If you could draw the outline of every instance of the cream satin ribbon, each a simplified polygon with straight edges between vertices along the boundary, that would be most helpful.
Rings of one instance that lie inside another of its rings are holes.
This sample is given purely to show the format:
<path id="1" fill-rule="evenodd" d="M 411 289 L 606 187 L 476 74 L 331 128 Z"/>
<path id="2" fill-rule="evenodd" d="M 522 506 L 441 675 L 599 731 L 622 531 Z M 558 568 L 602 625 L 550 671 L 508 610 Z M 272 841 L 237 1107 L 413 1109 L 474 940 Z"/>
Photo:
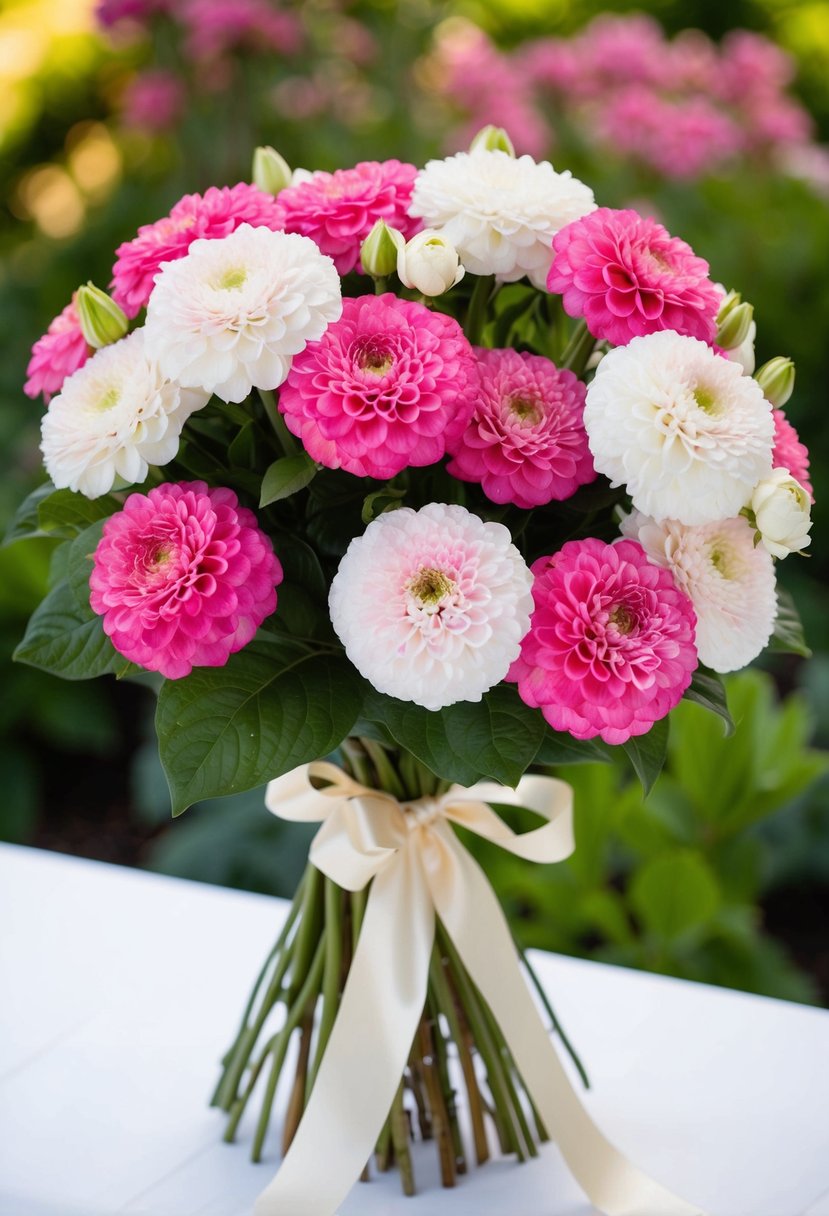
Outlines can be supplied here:
<path id="1" fill-rule="evenodd" d="M 608 1216 L 702 1216 L 701 1209 L 682 1201 L 634 1167 L 607 1140 L 585 1110 L 551 1042 L 522 975 L 510 930 L 486 876 L 449 826 L 450 819 L 523 858 L 539 862 L 558 862 L 573 852 L 572 791 L 566 783 L 539 776 L 524 776 L 515 791 L 490 783 L 451 788 L 443 797 L 401 804 L 392 795 L 362 786 L 332 764 L 317 762 L 270 782 L 265 801 L 271 812 L 291 821 L 323 821 L 310 849 L 311 862 L 338 885 L 356 892 L 372 881 L 362 926 L 337 1017 L 306 1109 L 279 1172 L 255 1203 L 254 1216 L 333 1216 L 370 1158 L 400 1083 L 424 1005 L 437 912 L 470 975 L 491 1008 L 539 1114 L 572 1173 L 595 1207 Z M 518 836 L 491 810 L 488 801 L 529 807 L 548 821 L 540 827 Z M 331 783 L 319 791 L 309 782 L 312 777 Z"/>

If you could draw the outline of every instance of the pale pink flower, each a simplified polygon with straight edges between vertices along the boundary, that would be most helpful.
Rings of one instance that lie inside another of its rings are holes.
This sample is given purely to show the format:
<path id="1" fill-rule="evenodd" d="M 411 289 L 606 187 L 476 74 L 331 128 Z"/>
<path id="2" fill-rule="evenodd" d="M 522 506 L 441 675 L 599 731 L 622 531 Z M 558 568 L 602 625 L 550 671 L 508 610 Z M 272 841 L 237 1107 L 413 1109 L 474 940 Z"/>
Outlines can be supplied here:
<path id="1" fill-rule="evenodd" d="M 478 390 L 478 370 L 473 350 L 454 318 L 389 294 L 344 299 L 341 319 L 330 325 L 319 341 L 310 342 L 303 352 L 295 356 L 287 379 L 280 390 L 279 405 L 289 429 L 297 436 L 313 459 L 331 468 L 342 468 L 356 475 L 387 479 L 406 468 L 436 464 L 468 422 Z"/>
<path id="2" fill-rule="evenodd" d="M 333 626 L 354 666 L 379 692 L 435 710 L 462 701 L 480 701 L 483 693 L 503 679 L 519 651 L 521 639 L 530 624 L 532 577 L 504 525 L 484 521 L 461 506 L 431 503 L 417 511 L 405 507 L 379 516 L 349 546 L 331 586 L 329 605 Z"/>
<path id="3" fill-rule="evenodd" d="M 114 647 L 130 661 L 174 680 L 188 675 L 194 666 L 224 666 L 232 653 L 249 643 L 262 621 L 276 609 L 276 586 L 283 580 L 282 568 L 252 511 L 239 506 L 236 495 L 228 488 L 210 488 L 203 482 L 163 484 L 145 494 L 131 494 L 120 511 L 108 519 L 94 557 L 90 601 Z"/>
<path id="4" fill-rule="evenodd" d="M 623 346 L 633 338 L 666 329 L 713 343 L 720 295 L 708 277 L 709 265 L 683 241 L 670 235 L 662 225 L 631 210 L 600 208 L 560 230 L 553 239 L 554 260 L 546 282 L 549 291 L 562 294 L 565 311 L 573 317 L 584 317 L 592 336 Z"/>
<path id="5" fill-rule="evenodd" d="M 450 447 L 449 472 L 461 480 L 479 483 L 487 497 L 498 504 L 510 502 L 524 509 L 570 497 L 580 485 L 587 484 L 596 478 L 583 420 L 586 388 L 571 371 L 560 370 L 547 358 L 513 350 L 476 349 L 481 385 L 472 417 L 461 436 Z"/>
<path id="6" fill-rule="evenodd" d="M 92 352 L 83 335 L 73 296 L 72 300 L 50 324 L 45 334 L 34 344 L 27 370 L 27 379 L 24 385 L 24 392 L 32 399 L 42 394 L 47 404 L 51 397 L 60 391 L 66 378 L 83 366 Z"/>
<path id="7" fill-rule="evenodd" d="M 539 709 L 553 729 L 567 731 L 580 740 L 600 736 L 606 743 L 619 744 L 645 732 L 679 702 L 698 663 L 694 640 L 695 614 L 689 598 L 677 588 L 670 573 L 649 562 L 641 545 L 628 540 L 609 545 L 594 538 L 566 543 L 557 554 L 540 558 L 532 565 L 534 610 L 529 631 L 522 643 L 520 657 L 512 664 L 507 679 L 517 683 L 519 694 L 526 704 Z"/>
<path id="8" fill-rule="evenodd" d="M 215 239 L 227 236 L 242 224 L 279 230 L 282 226 L 282 213 L 276 200 L 253 185 L 240 183 L 232 187 L 210 187 L 203 196 L 199 194 L 186 195 L 174 206 L 169 216 L 140 228 L 137 236 L 117 249 L 113 271 L 112 296 L 129 317 L 133 317 L 146 305 L 152 292 L 155 277 L 163 263 L 174 261 L 186 255 L 193 241 L 200 238 Z"/>
<path id="9" fill-rule="evenodd" d="M 127 86 L 121 101 L 123 123 L 127 126 L 153 133 L 167 131 L 176 124 L 182 113 L 186 98 L 186 91 L 180 78 L 171 72 L 161 69 L 146 71 L 135 76 Z"/>
<path id="10" fill-rule="evenodd" d="M 800 484 L 814 503 L 813 489 L 809 479 L 809 468 L 810 462 L 808 449 L 799 438 L 797 431 L 788 419 L 782 409 L 773 409 L 772 414 L 774 422 L 774 445 L 772 455 L 772 468 L 785 468 Z"/>
<path id="11" fill-rule="evenodd" d="M 313 173 L 310 179 L 282 190 L 278 199 L 284 230 L 307 236 L 314 240 L 322 252 L 332 257 L 339 274 L 346 274 L 358 266 L 361 244 L 379 218 L 401 231 L 408 240 L 422 226 L 419 220 L 410 219 L 408 212 L 417 168 L 393 159 L 383 162 L 361 162 L 351 169 Z"/>

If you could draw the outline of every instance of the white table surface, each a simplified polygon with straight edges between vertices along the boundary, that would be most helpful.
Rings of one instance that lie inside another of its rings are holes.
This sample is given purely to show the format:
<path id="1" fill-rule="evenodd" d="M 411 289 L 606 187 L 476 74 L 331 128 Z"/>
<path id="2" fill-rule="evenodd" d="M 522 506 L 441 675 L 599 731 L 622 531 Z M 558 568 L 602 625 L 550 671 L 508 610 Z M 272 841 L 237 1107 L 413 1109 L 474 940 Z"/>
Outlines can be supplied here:
<path id="1" fill-rule="evenodd" d="M 279 901 L 8 845 L 0 849 L 0 1214 L 7 1216 L 245 1216 L 277 1165 L 275 1128 L 264 1164 L 255 1167 L 248 1158 L 253 1119 L 243 1122 L 236 1146 L 222 1143 L 223 1117 L 205 1103 L 254 975 L 286 909 Z M 534 959 L 557 1011 L 586 1061 L 594 1085 L 586 1104 L 607 1134 L 644 1169 L 715 1216 L 829 1216 L 829 1014 L 823 1011 L 552 955 Z M 421 1145 L 414 1156 L 419 1192 L 413 1200 L 402 1197 L 395 1174 L 356 1186 L 340 1211 L 350 1216 L 586 1216 L 591 1209 L 552 1145 L 527 1166 L 501 1160 L 471 1171 L 453 1192 L 440 1189 L 433 1146 Z"/>

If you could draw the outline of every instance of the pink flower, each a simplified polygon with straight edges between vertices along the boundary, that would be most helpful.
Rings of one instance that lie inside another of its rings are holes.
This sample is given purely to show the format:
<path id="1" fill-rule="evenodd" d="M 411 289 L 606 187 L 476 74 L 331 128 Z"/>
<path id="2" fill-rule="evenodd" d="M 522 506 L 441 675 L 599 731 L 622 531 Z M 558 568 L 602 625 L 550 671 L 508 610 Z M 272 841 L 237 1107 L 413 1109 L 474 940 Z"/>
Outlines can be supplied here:
<path id="1" fill-rule="evenodd" d="M 772 468 L 787 468 L 789 473 L 798 481 L 814 502 L 813 489 L 809 479 L 809 468 L 810 462 L 808 448 L 800 441 L 797 431 L 787 418 L 782 409 L 773 409 L 772 414 L 774 421 L 774 444 L 772 456 Z"/>
<path id="2" fill-rule="evenodd" d="M 585 387 L 571 371 L 557 369 L 550 359 L 513 350 L 476 349 L 481 385 L 472 417 L 462 435 L 453 443 L 448 471 L 461 480 L 480 483 L 486 496 L 496 503 L 511 502 L 524 509 L 567 498 L 596 477 L 583 420 Z"/>
<path id="3" fill-rule="evenodd" d="M 383 162 L 361 162 L 353 168 L 333 172 L 315 172 L 310 179 L 283 190 L 278 199 L 285 230 L 307 236 L 314 240 L 322 252 L 332 257 L 341 276 L 352 270 L 359 264 L 360 245 L 378 219 L 403 232 L 407 239 L 421 228 L 420 221 L 409 218 L 408 213 L 417 168 L 394 159 Z"/>
<path id="4" fill-rule="evenodd" d="M 330 325 L 320 341 L 309 343 L 304 352 L 295 356 L 288 378 L 280 390 L 279 406 L 289 429 L 299 438 L 313 459 L 331 468 L 342 468 L 357 475 L 386 479 L 411 466 L 425 466 L 438 462 L 467 424 L 478 392 L 478 371 L 473 351 L 456 320 L 417 304 L 387 294 L 344 299 L 342 319 Z"/>
<path id="5" fill-rule="evenodd" d="M 506 679 L 517 683 L 520 696 L 530 706 L 539 708 L 554 730 L 565 730 L 580 740 L 600 736 L 606 743 L 619 744 L 645 732 L 680 700 L 698 663 L 694 637 L 696 618 L 690 599 L 677 587 L 670 572 L 650 563 L 640 543 L 626 540 L 610 545 L 593 538 L 566 543 L 556 555 L 539 558 L 533 565 L 535 610 L 518 659 L 512 665 Z"/>
<path id="6" fill-rule="evenodd" d="M 197 60 L 216 59 L 239 48 L 255 51 L 276 52 L 284 56 L 296 54 L 302 43 L 302 28 L 294 13 L 281 10 L 268 0 L 185 0 L 181 6 L 180 19 L 187 28 L 186 52 L 189 57 Z"/>
<path id="7" fill-rule="evenodd" d="M 108 519 L 95 554 L 90 580 L 92 609 L 103 617 L 104 630 L 117 650 L 132 662 L 174 680 L 188 675 L 194 666 L 221 666 L 252 639 L 260 623 L 276 609 L 276 587 L 282 580 L 282 568 L 252 512 L 239 506 L 236 495 L 227 488 L 208 488 L 204 482 L 162 484 L 145 494 L 130 494 L 122 510 Z"/>
<path id="8" fill-rule="evenodd" d="M 122 115 L 124 125 L 154 133 L 166 131 L 175 125 L 181 115 L 185 101 L 185 89 L 183 83 L 174 73 L 161 69 L 143 72 L 134 77 L 128 86 L 122 99 Z"/>
<path id="9" fill-rule="evenodd" d="M 113 271 L 112 296 L 129 317 L 133 317 L 145 306 L 152 292 L 155 277 L 162 263 L 179 259 L 185 255 L 193 241 L 199 238 L 216 239 L 229 235 L 243 223 L 277 230 L 282 227 L 282 213 L 275 199 L 252 185 L 240 183 L 232 187 L 210 187 L 204 195 L 194 194 L 184 196 L 173 208 L 169 216 L 140 228 L 137 236 L 117 249 Z"/>
<path id="10" fill-rule="evenodd" d="M 73 295 L 72 300 L 50 324 L 46 333 L 34 344 L 27 370 L 27 379 L 24 385 L 24 391 L 31 399 L 42 394 L 46 402 L 61 389 L 65 379 L 85 364 L 91 352 L 82 333 Z"/>
<path id="11" fill-rule="evenodd" d="M 573 317 L 584 317 L 592 336 L 623 346 L 633 338 L 667 329 L 710 343 L 714 341 L 720 296 L 708 277 L 708 263 L 695 255 L 684 241 L 671 237 L 662 225 L 631 210 L 599 209 L 566 226 L 553 237 L 554 259 L 547 281 L 548 291 L 562 293 L 565 311 Z"/>

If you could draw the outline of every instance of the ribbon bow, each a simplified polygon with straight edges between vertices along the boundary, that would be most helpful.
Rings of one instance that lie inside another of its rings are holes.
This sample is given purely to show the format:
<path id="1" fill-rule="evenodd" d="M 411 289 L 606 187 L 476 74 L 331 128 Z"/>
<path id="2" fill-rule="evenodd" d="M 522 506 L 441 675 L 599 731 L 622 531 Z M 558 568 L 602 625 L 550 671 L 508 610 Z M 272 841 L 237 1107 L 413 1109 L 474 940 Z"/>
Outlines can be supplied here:
<path id="1" fill-rule="evenodd" d="M 304 1115 L 277 1175 L 256 1201 L 254 1216 L 332 1216 L 363 1169 L 394 1100 L 424 1006 L 437 912 L 468 972 L 492 1010 L 538 1112 L 574 1176 L 596 1208 L 610 1216 L 702 1216 L 700 1212 L 639 1171 L 607 1141 L 584 1108 L 556 1052 L 525 983 L 507 922 L 485 874 L 448 825 L 455 822 L 521 857 L 538 862 L 562 861 L 573 851 L 572 789 L 564 782 L 531 774 L 522 778 L 515 791 L 487 781 L 466 789 L 454 785 L 444 796 L 401 803 L 390 794 L 363 786 L 332 764 L 317 761 L 269 782 L 265 805 L 283 819 L 323 823 L 310 846 L 312 864 L 339 885 L 354 892 L 372 882 L 359 937 L 336 1019 Z M 547 820 L 542 826 L 517 836 L 489 806 L 488 801 L 528 807 Z M 331 783 L 323 789 L 313 788 L 311 777 Z"/>

